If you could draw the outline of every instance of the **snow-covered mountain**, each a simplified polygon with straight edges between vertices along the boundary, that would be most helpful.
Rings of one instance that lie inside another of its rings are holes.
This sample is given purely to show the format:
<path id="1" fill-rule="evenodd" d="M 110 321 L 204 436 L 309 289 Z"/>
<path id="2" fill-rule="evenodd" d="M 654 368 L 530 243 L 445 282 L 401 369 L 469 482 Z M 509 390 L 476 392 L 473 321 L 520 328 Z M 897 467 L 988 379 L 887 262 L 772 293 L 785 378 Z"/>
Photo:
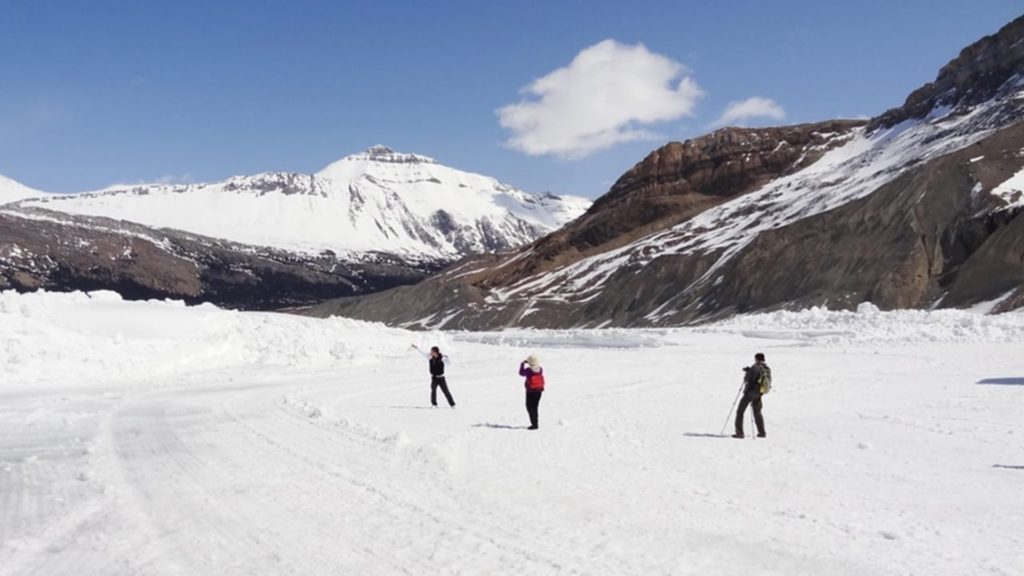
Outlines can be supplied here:
<path id="1" fill-rule="evenodd" d="M 654 151 L 627 173 L 579 219 L 513 255 L 468 262 L 422 284 L 318 307 L 313 314 L 340 314 L 407 325 L 479 329 L 521 325 L 540 327 L 679 325 L 751 311 L 816 306 L 852 308 L 867 300 L 885 308 L 967 307 L 990 301 L 996 311 L 1024 307 L 1024 17 L 1020 18 L 967 48 L 939 72 L 937 79 L 912 93 L 904 104 L 868 121 L 833 121 L 775 128 L 727 128 L 684 142 L 672 142 Z"/>
<path id="2" fill-rule="evenodd" d="M 45 196 L 45 193 L 26 186 L 10 178 L 0 175 L 0 205 L 11 203 L 29 198 Z"/>
<path id="3" fill-rule="evenodd" d="M 98 191 L 73 195 L 47 195 L 2 179 L 0 183 L 0 288 L 55 290 L 110 289 L 132 299 L 174 298 L 244 309 L 272 309 L 308 305 L 336 297 L 365 294 L 422 280 L 446 264 L 467 255 L 515 248 L 559 227 L 583 213 L 591 202 L 585 199 L 523 192 L 487 177 L 448 168 L 424 156 L 397 153 L 380 145 L 333 163 L 317 174 L 268 173 L 206 184 L 117 186 Z"/>
<path id="4" fill-rule="evenodd" d="M 368 252 L 392 254 L 413 261 L 450 261 L 466 255 L 515 248 L 556 229 L 582 214 L 591 203 L 586 199 L 524 192 L 485 176 L 449 168 L 425 156 L 397 152 L 382 146 L 376 146 L 333 163 L 316 174 L 274 173 L 235 177 L 218 183 L 116 187 L 90 193 L 51 197 L 23 202 L 22 206 L 124 220 L 153 227 L 170 228 L 241 243 L 305 253 L 331 252 L 355 259 Z"/>

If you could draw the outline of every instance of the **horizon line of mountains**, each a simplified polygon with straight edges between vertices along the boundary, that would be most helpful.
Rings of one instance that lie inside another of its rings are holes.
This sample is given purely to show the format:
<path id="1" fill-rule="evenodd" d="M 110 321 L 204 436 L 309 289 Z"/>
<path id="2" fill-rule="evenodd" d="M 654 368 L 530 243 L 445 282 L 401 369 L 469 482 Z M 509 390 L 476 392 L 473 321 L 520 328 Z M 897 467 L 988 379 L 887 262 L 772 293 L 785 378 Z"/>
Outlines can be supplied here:
<path id="1" fill-rule="evenodd" d="M 0 290 L 115 290 L 127 298 L 172 298 L 254 310 L 288 309 L 319 316 L 337 314 L 413 328 L 467 329 L 673 326 L 711 321 L 736 314 L 817 306 L 850 310 L 868 300 L 883 309 L 980 306 L 995 313 L 1024 307 L 1024 81 L 1024 20 L 1023 16 L 969 46 L 901 104 L 870 120 L 836 120 L 770 128 L 724 128 L 700 137 L 659 147 L 619 178 L 607 193 L 596 199 L 526 193 L 488 177 L 448 168 L 427 157 L 377 146 L 338 161 L 315 174 L 267 173 L 208 184 L 122 186 L 75 195 L 45 195 L 0 177 Z"/>

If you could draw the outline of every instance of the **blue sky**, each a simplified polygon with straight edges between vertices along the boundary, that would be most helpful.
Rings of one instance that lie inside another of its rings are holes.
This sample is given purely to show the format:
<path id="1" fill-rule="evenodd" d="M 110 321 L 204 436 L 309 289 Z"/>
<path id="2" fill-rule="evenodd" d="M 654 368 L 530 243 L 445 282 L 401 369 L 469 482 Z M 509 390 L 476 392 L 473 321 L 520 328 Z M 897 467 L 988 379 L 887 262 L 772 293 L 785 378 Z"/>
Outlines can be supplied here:
<path id="1" fill-rule="evenodd" d="M 72 192 L 121 183 L 161 181 L 209 181 L 272 170 L 314 172 L 338 158 L 378 143 L 434 157 L 453 167 L 489 175 L 526 190 L 598 196 L 623 172 L 666 141 L 695 137 L 712 129 L 730 103 L 747 102 L 728 122 L 762 125 L 873 115 L 899 104 L 964 47 L 1023 13 L 1019 0 L 805 2 L 801 1 L 547 1 L 526 2 L 436 1 L 110 1 L 0 0 L 0 173 L 42 190 Z M 589 67 L 588 60 L 611 65 Z"/>

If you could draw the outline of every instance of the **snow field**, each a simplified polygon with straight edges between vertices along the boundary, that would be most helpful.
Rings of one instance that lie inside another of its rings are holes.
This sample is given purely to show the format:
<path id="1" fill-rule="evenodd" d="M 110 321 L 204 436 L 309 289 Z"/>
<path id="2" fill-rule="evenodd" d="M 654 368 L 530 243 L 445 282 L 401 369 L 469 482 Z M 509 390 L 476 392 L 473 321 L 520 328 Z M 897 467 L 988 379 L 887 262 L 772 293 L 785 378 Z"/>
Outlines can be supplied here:
<path id="1" fill-rule="evenodd" d="M 1024 445 L 1020 420 L 1024 381 L 1019 355 L 1024 314 L 981 317 L 960 313 L 807 312 L 746 317 L 701 329 L 424 334 L 346 320 L 316 320 L 159 302 L 125 303 L 109 294 L 3 295 L 0 304 L 0 574 L 864 574 L 1024 574 L 1020 526 L 1024 524 Z M 738 440 L 717 436 L 754 351 L 764 351 L 775 374 L 775 389 L 764 401 L 769 438 Z M 528 432 L 517 363 L 531 352 L 540 355 L 549 385 L 541 405 L 541 431 Z M 426 361 L 408 347 L 439 345 L 452 359 L 447 375 L 458 408 L 430 408 Z"/>

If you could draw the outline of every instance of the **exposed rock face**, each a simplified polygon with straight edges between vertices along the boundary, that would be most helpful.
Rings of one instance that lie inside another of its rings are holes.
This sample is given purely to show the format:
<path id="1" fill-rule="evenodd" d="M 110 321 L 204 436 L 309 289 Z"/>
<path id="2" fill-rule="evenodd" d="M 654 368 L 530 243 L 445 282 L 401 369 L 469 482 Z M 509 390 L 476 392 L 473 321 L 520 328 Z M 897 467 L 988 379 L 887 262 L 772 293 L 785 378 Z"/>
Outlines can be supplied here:
<path id="1" fill-rule="evenodd" d="M 238 244 L 170 230 L 157 230 L 103 218 L 76 216 L 36 209 L 0 211 L 0 289 L 35 290 L 115 290 L 128 299 L 165 298 L 180 299 L 190 303 L 211 302 L 228 308 L 269 309 L 306 305 L 334 297 L 358 295 L 421 280 L 434 269 L 412 267 L 385 255 L 362 262 L 341 261 L 329 253 L 313 256 Z"/>
<path id="2" fill-rule="evenodd" d="M 868 130 L 892 126 L 908 119 L 922 118 L 938 107 L 948 107 L 965 111 L 978 104 L 996 97 L 1004 97 L 1019 89 L 1019 76 L 1024 66 L 1024 17 L 1020 17 L 1005 26 L 996 34 L 984 37 L 961 51 L 960 55 L 942 68 L 934 82 L 925 85 L 910 94 L 903 106 L 888 111 L 872 121 Z"/>
<path id="3" fill-rule="evenodd" d="M 538 240 L 530 248 L 532 257 L 519 260 L 494 272 L 473 277 L 484 286 L 498 285 L 555 267 L 570 264 L 586 256 L 621 247 L 651 232 L 675 225 L 709 208 L 751 191 L 772 180 L 810 165 L 828 151 L 847 142 L 853 130 L 865 122 L 839 120 L 777 128 L 725 128 L 692 140 L 671 143 L 655 151 L 618 179 L 609 192 L 597 200 L 584 215 L 557 231 Z"/>
<path id="4" fill-rule="evenodd" d="M 719 315 L 789 306 L 826 305 L 835 308 L 852 308 L 868 300 L 886 309 L 928 307 L 937 302 L 944 306 L 964 306 L 998 297 L 1024 285 L 1024 236 L 1019 235 L 1021 209 L 1002 210 L 990 196 L 969 192 L 993 174 L 1011 174 L 1024 167 L 1024 160 L 1015 155 L 1024 142 L 1024 125 L 1018 124 L 963 150 L 934 160 L 906 172 L 868 196 L 804 220 L 760 234 L 720 270 L 722 281 L 679 297 L 673 306 L 678 312 L 662 319 L 667 322 L 688 322 L 708 314 Z M 970 162 L 977 155 L 986 158 Z"/>
<path id="5" fill-rule="evenodd" d="M 1024 307 L 1024 203 L 1020 190 L 1002 195 L 995 193 L 1024 169 L 1024 17 L 970 47 L 941 71 L 936 81 L 915 92 L 904 105 L 866 123 L 838 122 L 759 130 L 728 129 L 658 149 L 626 174 L 577 221 L 515 253 L 470 259 L 422 283 L 364 297 L 344 299 L 311 308 L 310 315 L 338 314 L 411 326 L 481 329 L 521 326 L 547 327 L 660 326 L 706 321 L 737 313 L 820 305 L 849 309 L 866 300 L 884 308 L 962 307 L 1000 299 L 997 311 Z"/>

